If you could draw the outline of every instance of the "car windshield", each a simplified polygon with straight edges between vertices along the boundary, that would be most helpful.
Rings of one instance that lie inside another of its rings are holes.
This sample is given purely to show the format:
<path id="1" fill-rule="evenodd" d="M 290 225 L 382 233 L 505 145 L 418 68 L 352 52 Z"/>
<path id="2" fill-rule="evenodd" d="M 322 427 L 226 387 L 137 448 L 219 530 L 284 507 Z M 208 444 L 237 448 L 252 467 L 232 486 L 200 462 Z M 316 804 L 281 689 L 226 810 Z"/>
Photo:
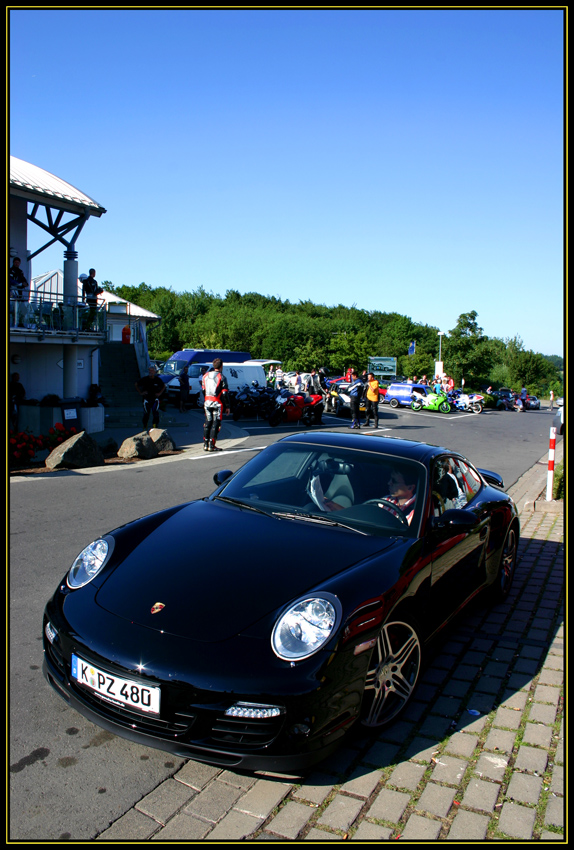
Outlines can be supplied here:
<path id="1" fill-rule="evenodd" d="M 175 376 L 179 374 L 187 364 L 187 361 L 181 360 L 167 361 L 163 368 L 163 372 Z M 209 368 L 196 363 L 190 363 L 188 369 L 188 374 L 190 378 L 198 378 Z"/>
<path id="2" fill-rule="evenodd" d="M 341 526 L 372 535 L 417 537 L 425 501 L 426 471 L 422 464 L 402 458 L 373 452 L 289 443 L 279 443 L 267 449 L 243 467 L 216 496 L 280 517 L 305 521 L 331 520 Z"/>
<path id="3" fill-rule="evenodd" d="M 172 360 L 165 363 L 163 369 L 164 373 L 176 375 L 183 369 L 187 362 L 183 360 Z"/>

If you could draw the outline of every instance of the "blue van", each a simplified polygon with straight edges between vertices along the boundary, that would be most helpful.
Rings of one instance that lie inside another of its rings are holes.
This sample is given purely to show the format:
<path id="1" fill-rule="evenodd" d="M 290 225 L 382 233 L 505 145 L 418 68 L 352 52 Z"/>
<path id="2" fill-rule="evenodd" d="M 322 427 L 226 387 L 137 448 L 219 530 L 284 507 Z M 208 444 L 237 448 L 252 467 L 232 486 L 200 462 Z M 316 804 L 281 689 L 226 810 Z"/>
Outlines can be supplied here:
<path id="1" fill-rule="evenodd" d="M 173 354 L 164 364 L 160 376 L 164 383 L 169 383 L 173 378 L 177 377 L 186 365 L 189 367 L 189 377 L 199 377 L 203 373 L 200 369 L 199 364 L 211 363 L 215 358 L 220 358 L 225 362 L 235 362 L 240 363 L 251 359 L 250 353 L 246 352 L 226 350 L 191 349 L 183 349 Z M 196 366 L 192 368 L 192 364 L 196 364 Z"/>
<path id="2" fill-rule="evenodd" d="M 391 407 L 396 408 L 400 406 L 411 406 L 411 394 L 416 391 L 426 395 L 429 391 L 433 392 L 431 387 L 425 385 L 401 382 L 391 384 L 388 388 L 384 397 L 384 402 L 389 403 Z"/>

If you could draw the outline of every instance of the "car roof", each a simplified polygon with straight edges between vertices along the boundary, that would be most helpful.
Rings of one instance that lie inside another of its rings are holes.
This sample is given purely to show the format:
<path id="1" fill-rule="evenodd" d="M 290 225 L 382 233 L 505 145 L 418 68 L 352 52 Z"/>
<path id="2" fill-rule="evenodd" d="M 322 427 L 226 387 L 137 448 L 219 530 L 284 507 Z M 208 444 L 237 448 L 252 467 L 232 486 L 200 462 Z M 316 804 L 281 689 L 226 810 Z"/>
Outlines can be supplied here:
<path id="1" fill-rule="evenodd" d="M 421 442 L 417 442 L 394 437 L 380 437 L 373 435 L 367 435 L 338 433 L 323 431 L 314 431 L 301 434 L 289 435 L 278 442 L 298 443 L 315 446 L 321 445 L 332 448 L 344 448 L 381 453 L 428 463 L 433 457 L 446 453 L 460 456 L 459 452 Z"/>

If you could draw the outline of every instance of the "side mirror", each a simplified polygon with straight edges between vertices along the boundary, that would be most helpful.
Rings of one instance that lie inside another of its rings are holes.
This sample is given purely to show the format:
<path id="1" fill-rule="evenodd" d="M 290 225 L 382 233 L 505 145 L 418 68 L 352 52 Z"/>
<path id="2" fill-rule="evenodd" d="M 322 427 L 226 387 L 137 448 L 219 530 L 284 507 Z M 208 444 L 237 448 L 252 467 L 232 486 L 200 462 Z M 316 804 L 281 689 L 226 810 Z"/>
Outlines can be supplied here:
<path id="1" fill-rule="evenodd" d="M 215 473 L 213 477 L 214 482 L 217 486 L 221 486 L 227 479 L 233 475 L 233 472 L 230 470 L 222 470 Z"/>
<path id="2" fill-rule="evenodd" d="M 479 524 L 479 520 L 474 514 L 467 510 L 463 509 L 448 509 L 441 516 L 432 518 L 432 529 L 446 534 L 447 536 L 470 532 L 474 528 Z"/>
<path id="3" fill-rule="evenodd" d="M 499 488 L 504 489 L 504 485 L 502 477 L 498 474 L 494 472 L 488 470 L 482 469 L 478 470 L 488 484 Z"/>

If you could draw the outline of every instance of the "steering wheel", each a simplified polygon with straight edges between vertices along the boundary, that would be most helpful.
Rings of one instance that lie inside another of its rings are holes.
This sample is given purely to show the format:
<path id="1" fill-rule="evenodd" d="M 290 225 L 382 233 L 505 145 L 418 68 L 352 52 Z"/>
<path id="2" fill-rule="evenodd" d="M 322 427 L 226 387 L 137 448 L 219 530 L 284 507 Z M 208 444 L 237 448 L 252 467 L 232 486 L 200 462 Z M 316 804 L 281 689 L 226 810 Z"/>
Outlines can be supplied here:
<path id="1" fill-rule="evenodd" d="M 408 526 L 409 524 L 407 517 L 400 511 L 396 505 L 387 499 L 383 498 L 378 498 L 374 499 L 370 499 L 363 503 L 365 505 L 372 504 L 383 505 L 404 525 Z"/>

